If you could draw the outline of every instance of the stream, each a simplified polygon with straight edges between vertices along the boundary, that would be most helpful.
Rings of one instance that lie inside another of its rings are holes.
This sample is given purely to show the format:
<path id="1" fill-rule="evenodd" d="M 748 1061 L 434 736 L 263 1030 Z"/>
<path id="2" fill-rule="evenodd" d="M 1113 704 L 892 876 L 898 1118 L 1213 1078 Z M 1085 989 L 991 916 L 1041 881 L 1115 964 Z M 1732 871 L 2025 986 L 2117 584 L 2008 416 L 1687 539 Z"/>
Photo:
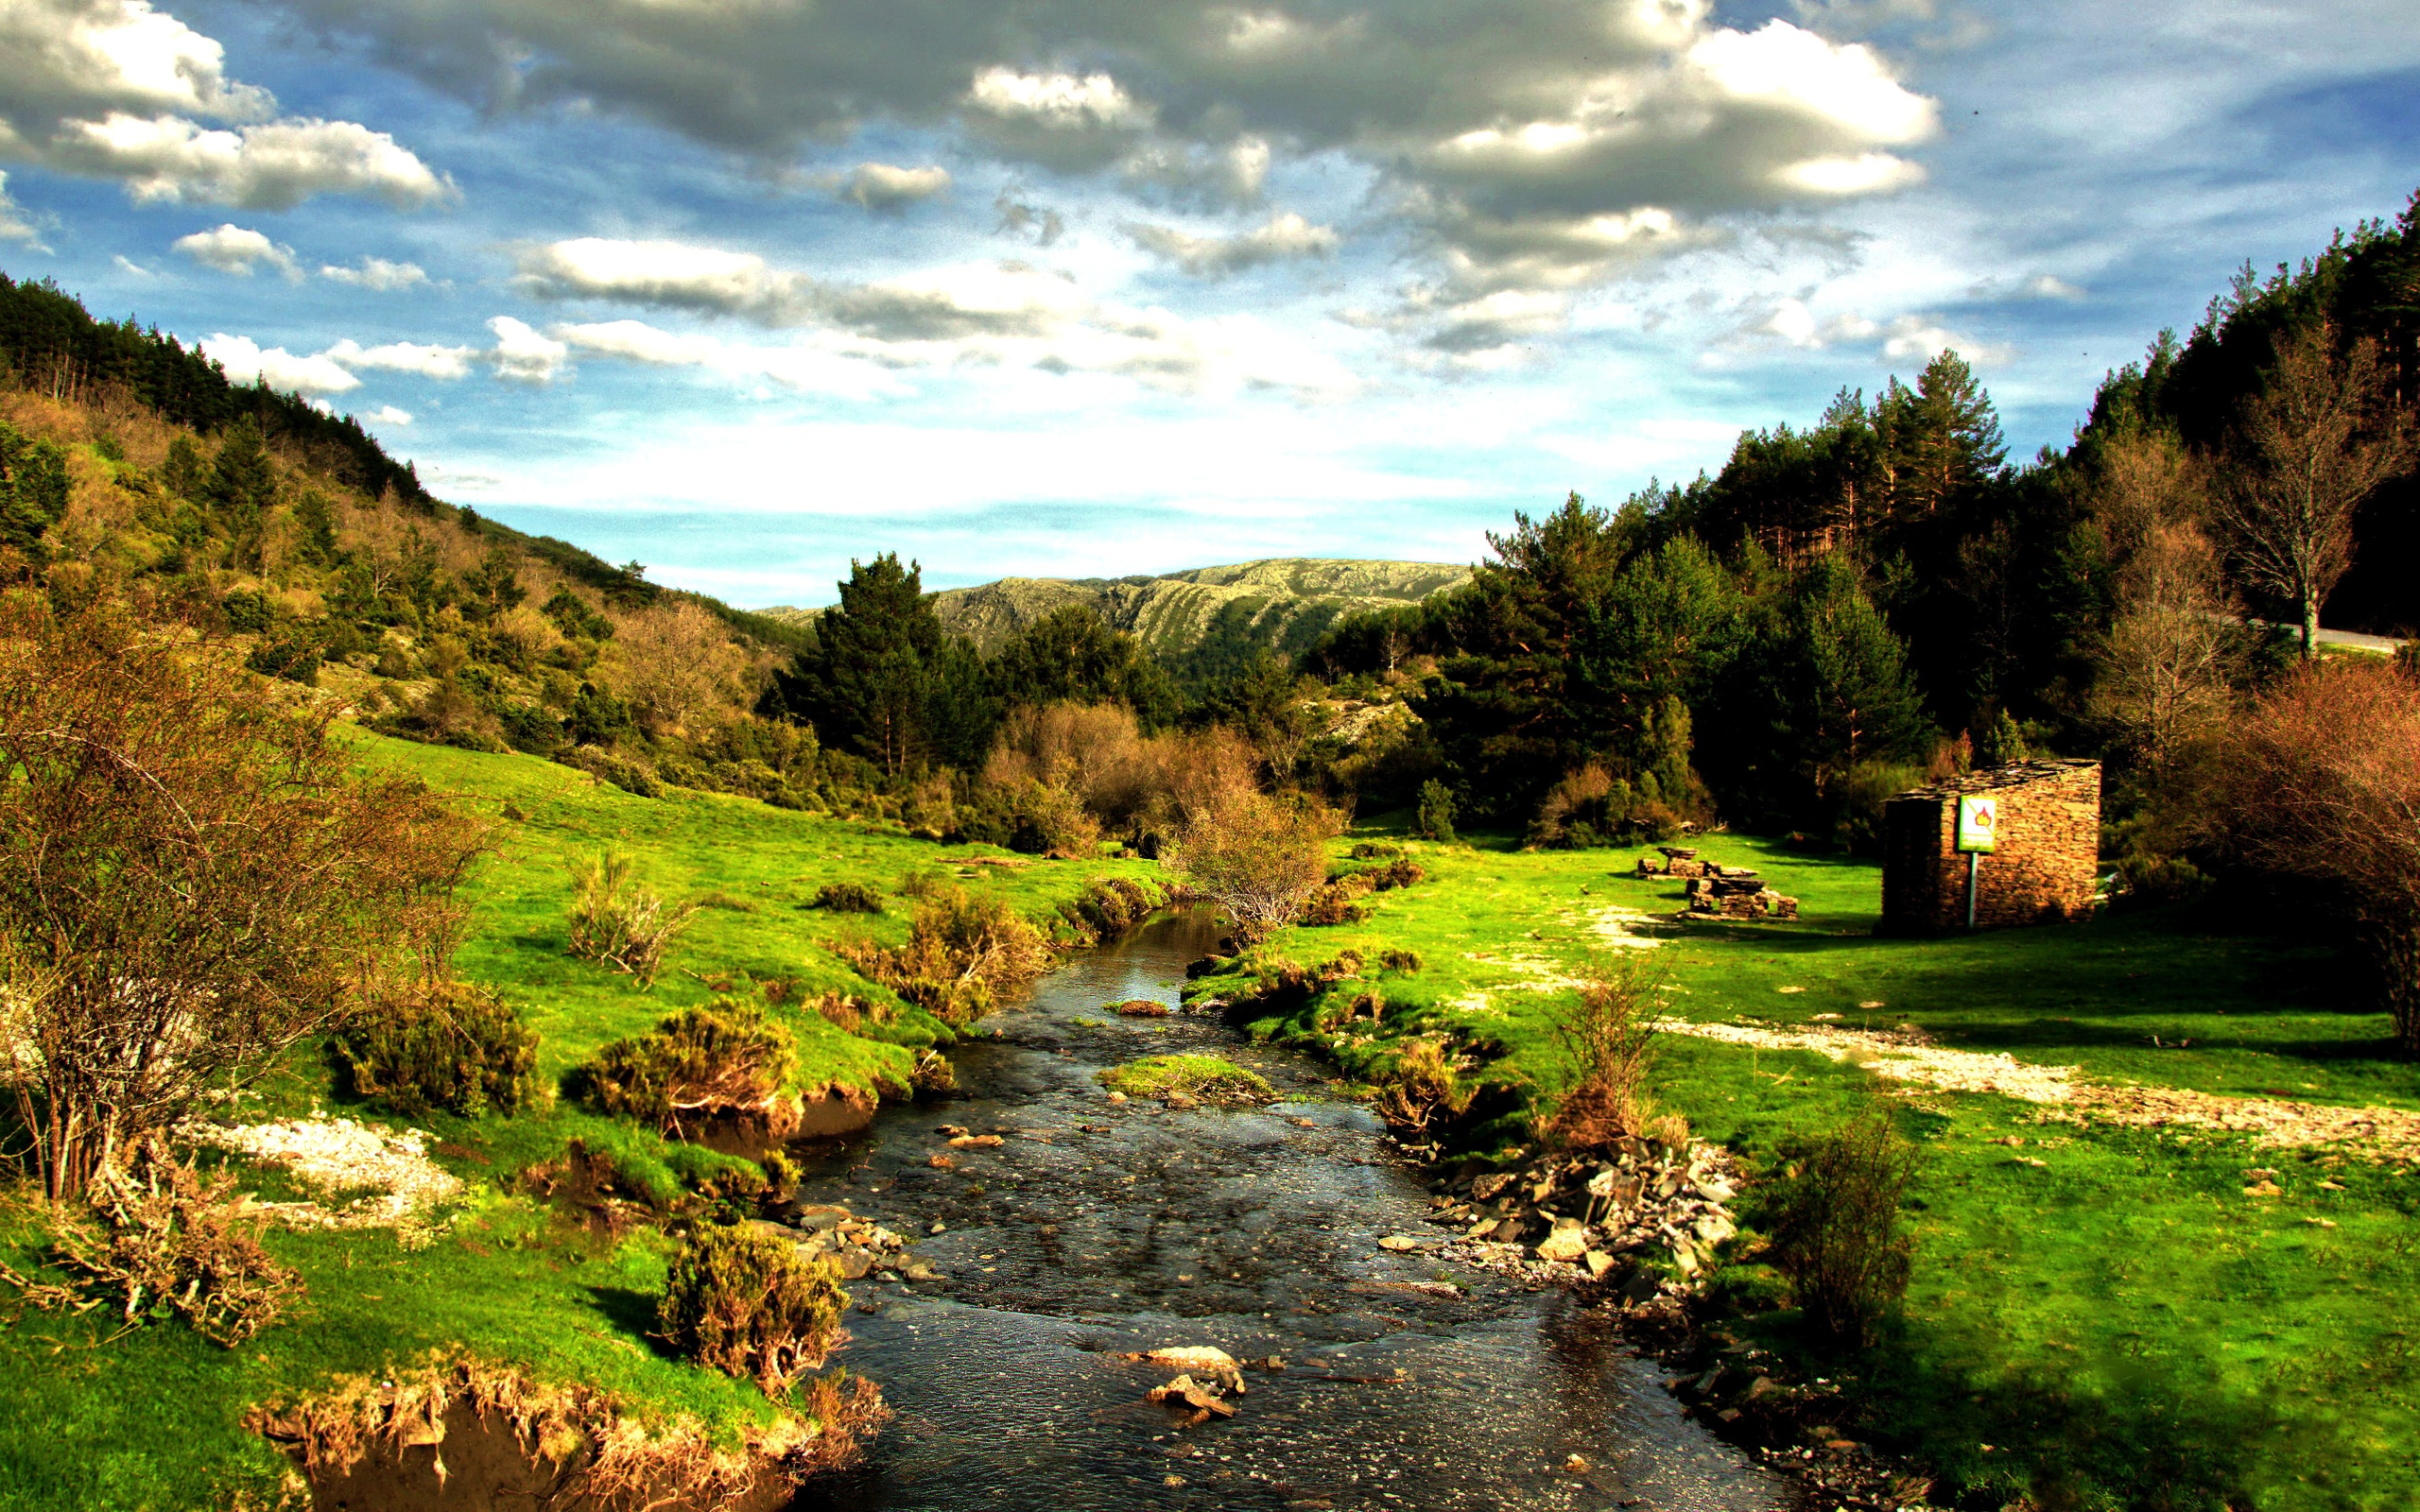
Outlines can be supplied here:
<path id="1" fill-rule="evenodd" d="M 1657 1372 L 1571 1297 L 1377 1244 L 1397 1233 L 1435 1246 L 1425 1184 L 1361 1106 L 1322 1099 L 1329 1079 L 1307 1057 L 1252 1044 L 1212 1015 L 1122 1020 L 1104 1005 L 1137 997 L 1175 1005 L 1186 964 L 1210 949 L 1218 925 L 1201 911 L 1157 917 L 1123 943 L 1076 957 L 984 1023 L 990 1034 L 953 1050 L 960 1096 L 886 1108 L 867 1131 L 811 1164 L 796 1201 L 842 1204 L 904 1234 L 945 1280 L 852 1283 L 851 1341 L 836 1361 L 878 1382 L 896 1415 L 859 1469 L 817 1484 L 795 1504 L 805 1512 L 939 1509 L 1002 1512 L 1137 1507 L 1651 1509 L 1655 1512 L 1758 1512 L 1793 1505 L 1792 1490 L 1683 1417 Z M 1171 1110 L 1144 1100 L 1112 1106 L 1095 1074 L 1122 1060 L 1166 1053 L 1219 1054 L 1266 1076 L 1284 1100 L 1267 1108 Z M 1195 1427 L 1143 1396 L 1176 1371 L 1116 1358 L 1122 1351 L 1211 1344 L 1244 1361 L 1282 1358 L 1285 1369 L 1247 1369 L 1237 1416 Z M 1004 1137 L 993 1148 L 949 1149 L 941 1124 Z"/>

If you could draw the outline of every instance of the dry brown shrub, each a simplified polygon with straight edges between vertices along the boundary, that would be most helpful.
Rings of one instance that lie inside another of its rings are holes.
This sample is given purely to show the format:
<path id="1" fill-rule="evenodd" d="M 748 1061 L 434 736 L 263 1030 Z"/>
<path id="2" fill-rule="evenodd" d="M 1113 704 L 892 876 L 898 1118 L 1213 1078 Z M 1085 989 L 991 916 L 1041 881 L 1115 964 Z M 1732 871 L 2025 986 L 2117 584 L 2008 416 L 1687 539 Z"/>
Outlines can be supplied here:
<path id="1" fill-rule="evenodd" d="M 2316 883 L 2350 920 L 2375 960 L 2399 1047 L 2407 1056 L 2420 1056 L 2420 685 L 2383 661 L 2350 656 L 2300 666 L 2233 726 L 2221 764 L 2221 810 L 2234 846 L 2258 868 Z"/>
<path id="2" fill-rule="evenodd" d="M 752 661 L 735 642 L 733 631 L 722 620 L 693 601 L 682 600 L 627 613 L 621 618 L 597 674 L 615 695 L 629 701 L 635 715 L 651 732 L 679 731 L 706 716 L 734 714 L 742 705 Z"/>
<path id="3" fill-rule="evenodd" d="M 1540 1138 L 1551 1147 L 1576 1153 L 1605 1149 L 1620 1140 L 1650 1135 L 1655 1112 L 1645 1083 L 1655 1035 L 1650 991 L 1656 978 L 1634 955 L 1591 965 L 1588 980 L 1569 1006 L 1560 1010 L 1553 1025 L 1554 1037 L 1573 1070 L 1573 1080 L 1554 1112 L 1540 1125 Z"/>
<path id="4" fill-rule="evenodd" d="M 242 672 L 223 644 L 148 621 L 132 607 L 103 598 L 60 612 L 38 593 L 0 593 L 0 993 L 12 1020 L 1 1066 L 39 1177 L 52 1198 L 74 1195 L 151 1133 L 172 1125 L 203 1091 L 244 1083 L 339 1017 L 356 983 L 385 968 L 406 945 L 406 922 L 429 898 L 449 893 L 480 845 L 481 830 L 411 778 L 358 778 L 350 748 L 330 738 L 326 715 L 298 707 Z"/>
<path id="5" fill-rule="evenodd" d="M 105 1303 L 118 1314 L 126 1331 L 142 1326 L 147 1316 L 181 1315 L 200 1335 L 230 1349 L 279 1320 L 302 1288 L 299 1275 L 272 1260 L 259 1243 L 261 1223 L 231 1173 L 203 1177 L 192 1165 L 176 1161 L 155 1138 L 146 1143 L 133 1173 L 113 1166 L 101 1172 L 89 1190 L 90 1219 L 55 1211 L 53 1258 L 78 1278 L 69 1286 L 34 1282 L 0 1264 L 0 1274 L 38 1305 L 80 1312 Z"/>
<path id="6" fill-rule="evenodd" d="M 1467 1108 L 1477 1090 L 1461 1086 L 1443 1040 L 1420 1038 L 1406 1045 L 1386 1074 L 1374 1107 L 1393 1128 L 1417 1136 L 1426 1135 L 1440 1117 L 1457 1117 Z M 1373 1004 L 1374 1020 L 1379 1008 Z"/>
<path id="7" fill-rule="evenodd" d="M 866 939 L 837 944 L 834 951 L 862 973 L 952 1024 L 966 1024 L 988 1011 L 998 994 L 1041 975 L 1054 961 L 1048 936 L 1000 898 L 971 895 L 957 886 L 942 886 L 919 901 L 907 944 L 893 950 Z"/>
<path id="8" fill-rule="evenodd" d="M 1219 790 L 1188 804 L 1178 840 L 1163 853 L 1163 864 L 1187 889 L 1226 910 L 1239 938 L 1253 942 L 1296 920 L 1325 880 L 1325 842 L 1342 827 L 1340 815 L 1307 800 L 1272 799 L 1247 787 Z"/>

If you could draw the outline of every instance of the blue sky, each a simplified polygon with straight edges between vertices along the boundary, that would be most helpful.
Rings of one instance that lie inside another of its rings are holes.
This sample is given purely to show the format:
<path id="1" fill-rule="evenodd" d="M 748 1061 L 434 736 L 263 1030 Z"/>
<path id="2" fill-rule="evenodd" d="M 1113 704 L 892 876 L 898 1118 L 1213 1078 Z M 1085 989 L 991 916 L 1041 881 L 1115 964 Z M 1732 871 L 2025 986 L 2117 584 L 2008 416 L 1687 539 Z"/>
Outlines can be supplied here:
<path id="1" fill-rule="evenodd" d="M 851 557 L 898 548 L 942 587 L 1009 575 L 1108 576 L 1289 554 L 1469 560 L 1512 511 L 1718 467 L 1740 427 L 1810 419 L 1841 386 L 1873 389 L 1950 344 L 1981 369 L 2018 453 L 2066 440 L 2104 369 L 2135 357 L 2162 325 L 2188 326 L 2238 266 L 2299 257 L 2357 218 L 2396 213 L 2420 180 L 2420 28 L 2407 0 L 2290 5 L 1833 0 L 1767 8 L 1682 0 L 0 0 L 0 265 L 201 342 L 224 362 L 355 414 L 448 498 L 742 604 L 824 603 Z"/>

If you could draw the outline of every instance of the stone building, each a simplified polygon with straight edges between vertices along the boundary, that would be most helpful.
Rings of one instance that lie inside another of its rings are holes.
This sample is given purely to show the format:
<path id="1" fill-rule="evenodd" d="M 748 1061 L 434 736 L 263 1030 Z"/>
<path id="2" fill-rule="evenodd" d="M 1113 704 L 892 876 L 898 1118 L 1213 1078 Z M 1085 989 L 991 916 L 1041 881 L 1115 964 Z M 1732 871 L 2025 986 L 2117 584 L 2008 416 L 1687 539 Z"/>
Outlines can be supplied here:
<path id="1" fill-rule="evenodd" d="M 1883 934 L 1924 934 L 1962 929 L 1966 923 L 1968 858 L 1955 848 L 1960 797 L 1989 794 L 1998 801 L 1996 849 L 1981 856 L 1977 870 L 1976 926 L 1983 928 L 2083 920 L 2092 913 L 2097 881 L 2101 767 L 2095 761 L 2042 759 L 1982 771 L 1897 795 L 1883 807 Z"/>

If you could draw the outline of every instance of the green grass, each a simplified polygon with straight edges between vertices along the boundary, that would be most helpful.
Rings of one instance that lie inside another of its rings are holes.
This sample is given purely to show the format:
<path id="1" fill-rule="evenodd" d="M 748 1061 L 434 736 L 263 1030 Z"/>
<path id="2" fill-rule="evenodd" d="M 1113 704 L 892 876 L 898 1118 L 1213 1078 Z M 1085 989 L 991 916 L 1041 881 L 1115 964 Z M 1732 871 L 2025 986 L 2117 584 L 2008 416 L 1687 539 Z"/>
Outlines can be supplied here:
<path id="1" fill-rule="evenodd" d="M 1998 1097 L 1926 1092 L 1893 1101 L 1926 1153 L 1910 1216 L 1918 1246 L 1914 1282 L 1895 1335 L 1861 1361 L 1813 1353 L 1787 1311 L 1752 1312 L 1740 1325 L 1784 1351 L 1807 1351 L 1807 1373 L 1858 1382 L 1843 1430 L 1910 1449 L 1991 1507 L 2028 1493 L 2048 1505 L 2400 1508 L 2420 1503 L 2420 1464 L 2407 1428 L 2419 1418 L 2420 1176 L 2314 1150 L 2261 1150 L 2240 1137 L 2040 1123 L 2032 1107 Z M 2388 1019 L 2364 1007 L 2355 978 L 2324 948 L 2211 929 L 2187 909 L 2119 915 L 2082 925 L 1928 940 L 1875 937 L 1879 871 L 1870 864 L 1718 835 L 1701 849 L 1728 865 L 1754 865 L 1804 907 L 1795 924 L 1685 926 L 1649 954 L 1668 984 L 1668 1010 L 1690 1019 L 1916 1025 L 1946 1044 L 2082 1067 L 2094 1077 L 2325 1102 L 2420 1107 L 2420 1076 L 2389 1054 Z M 1381 1078 L 1401 1036 L 1444 1029 L 1483 1056 L 1480 1144 L 1523 1141 L 1528 1118 L 1568 1077 L 1551 1033 L 1551 1009 L 1603 942 L 1595 926 L 1604 909 L 1677 913 L 1681 885 L 1627 877 L 1637 851 L 1548 852 L 1408 843 L 1430 880 L 1371 899 L 1377 911 L 1362 925 L 1288 931 L 1239 968 L 1191 984 L 1193 996 L 1239 994 L 1276 957 L 1314 966 L 1354 950 L 1368 966 L 1309 998 L 1255 1009 L 1254 1032 L 1307 1043 L 1363 1078 Z M 1883 1091 L 1865 1072 L 1806 1053 L 1758 1052 L 1666 1035 L 1654 1069 L 1660 1099 L 1755 1162 L 1772 1159 L 1784 1137 L 1834 1128 Z M 1387 1000 L 1381 1022 L 1341 1022 L 1344 1004 L 1374 990 Z M 1772 1297 L 1772 1277 L 1744 1265 L 1728 1281 L 1741 1297 Z M 2284 1196 L 2245 1196 L 2247 1168 L 2275 1168 Z M 1381 973 L 1386 948 L 1417 950 L 1419 973 Z"/>
<path id="2" fill-rule="evenodd" d="M 1165 1098 L 1176 1094 L 1212 1103 L 1265 1102 L 1275 1096 L 1269 1083 L 1255 1073 L 1219 1057 L 1192 1055 L 1170 1055 L 1141 1058 L 1101 1071 L 1098 1077 L 1110 1091 L 1134 1097 Z"/>
<path id="3" fill-rule="evenodd" d="M 0 1304 L 0 1509 L 178 1509 L 227 1505 L 238 1491 L 273 1501 L 283 1462 L 240 1424 L 252 1402 L 458 1349 L 524 1365 L 544 1380 L 592 1382 L 618 1393 L 641 1417 L 693 1416 L 725 1435 L 770 1411 L 753 1388 L 666 1357 L 648 1336 L 670 1244 L 651 1228 L 610 1246 L 533 1201 L 500 1191 L 512 1175 L 579 1138 L 610 1154 L 628 1179 L 662 1200 L 729 1160 L 563 1105 L 513 1119 L 424 1118 L 441 1161 L 472 1185 L 468 1212 L 428 1249 L 406 1251 L 387 1229 L 348 1235 L 271 1233 L 270 1250 L 303 1275 L 308 1298 L 294 1317 L 230 1352 L 166 1323 L 104 1345 L 105 1325 Z M 520 1005 L 542 1036 L 541 1071 L 551 1081 L 609 1040 L 643 1031 L 671 1009 L 781 978 L 893 1002 L 833 957 L 828 945 L 854 933 L 904 941 L 913 902 L 899 899 L 881 917 L 838 915 L 804 907 L 826 882 L 858 882 L 892 897 L 910 873 L 939 871 L 973 892 L 995 894 L 1045 923 L 1098 876 L 1150 876 L 1155 867 L 1110 860 L 952 868 L 943 859 L 978 853 L 741 799 L 673 790 L 664 799 L 641 799 L 535 758 L 469 753 L 357 736 L 366 765 L 412 771 L 495 827 L 495 844 L 468 888 L 475 914 L 457 967 Z M 645 884 L 672 899 L 705 902 L 652 990 L 564 953 L 569 861 L 610 844 L 632 852 Z M 846 1035 L 811 1011 L 774 1009 L 800 1039 L 802 1084 L 868 1088 L 905 1081 L 915 1046 L 948 1039 L 941 1023 L 902 1004 L 881 1040 Z M 292 1056 L 268 1090 L 268 1111 L 344 1108 L 316 1050 Z M 0 1205 L 0 1258 L 26 1270 L 42 1251 L 38 1214 L 16 1200 Z M 285 1183 L 263 1172 L 260 1190 L 284 1194 Z"/>

